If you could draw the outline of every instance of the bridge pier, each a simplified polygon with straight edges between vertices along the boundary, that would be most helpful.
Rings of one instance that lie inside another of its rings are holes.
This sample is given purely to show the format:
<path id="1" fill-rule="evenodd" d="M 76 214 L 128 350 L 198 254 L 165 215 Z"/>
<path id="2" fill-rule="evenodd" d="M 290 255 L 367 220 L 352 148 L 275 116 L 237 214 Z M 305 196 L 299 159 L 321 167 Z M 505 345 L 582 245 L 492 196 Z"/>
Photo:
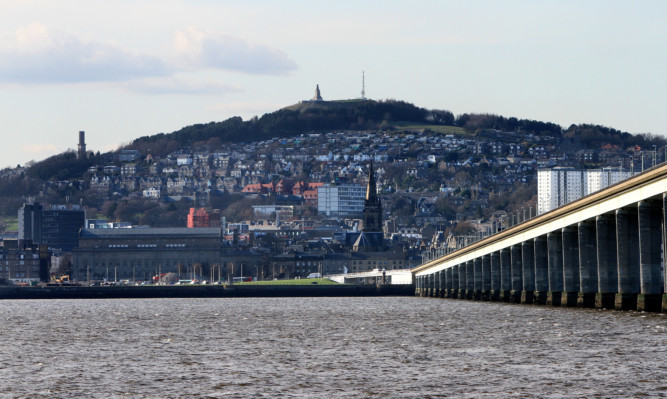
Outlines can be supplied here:
<path id="1" fill-rule="evenodd" d="M 478 257 L 473 260 L 473 300 L 482 300 L 482 259 Z"/>
<path id="2" fill-rule="evenodd" d="M 640 289 L 639 280 L 640 269 L 639 264 L 638 215 L 637 207 L 617 209 L 616 214 L 617 254 L 618 280 L 618 290 L 615 299 L 615 308 L 619 310 L 636 310 L 638 295 Z"/>
<path id="3" fill-rule="evenodd" d="M 507 247 L 500 250 L 499 258 L 500 260 L 500 283 L 499 300 L 505 302 L 510 302 L 511 282 L 511 260 L 510 251 Z"/>
<path id="4" fill-rule="evenodd" d="M 579 290 L 579 256 L 578 233 L 578 228 L 574 226 L 569 226 L 562 229 L 562 236 L 563 272 L 563 292 L 561 296 L 561 306 L 566 307 L 573 307 L 577 305 Z"/>
<path id="5" fill-rule="evenodd" d="M 518 245 L 512 245 L 510 249 L 510 259 L 511 279 L 510 302 L 513 303 L 521 303 L 521 294 L 523 290 L 522 281 L 522 249 L 521 245 L 517 244 Z"/>
<path id="6" fill-rule="evenodd" d="M 547 305 L 556 306 L 561 306 L 561 296 L 563 288 L 563 257 L 562 253 L 563 249 L 562 244 L 562 235 L 561 230 L 547 233 L 548 259 L 548 280 L 549 288 L 547 294 Z"/>
<path id="7" fill-rule="evenodd" d="M 485 301 L 490 301 L 491 283 L 491 255 L 485 255 L 481 258 L 482 284 L 482 295 L 481 299 Z"/>
<path id="8" fill-rule="evenodd" d="M 444 298 L 451 298 L 452 288 L 452 272 L 453 268 L 451 267 L 444 270 L 445 274 L 445 283 Z"/>
<path id="9" fill-rule="evenodd" d="M 534 239 L 534 259 L 535 281 L 535 286 L 534 303 L 536 304 L 543 305 L 547 303 L 548 285 L 548 254 L 547 237 L 543 235 Z"/>
<path id="10" fill-rule="evenodd" d="M 613 214 L 604 214 L 596 217 L 596 227 L 598 274 L 598 290 L 595 300 L 595 307 L 602 309 L 613 309 L 615 306 L 615 298 L 618 286 L 617 259 L 616 232 L 616 221 Z"/>
<path id="11" fill-rule="evenodd" d="M 662 305 L 662 294 L 663 282 L 661 274 L 662 264 L 661 259 L 662 229 L 663 207 L 661 201 L 641 201 L 638 205 L 638 211 L 640 262 L 640 294 L 638 295 L 637 310 L 641 311 L 660 312 Z"/>
<path id="12" fill-rule="evenodd" d="M 663 196 L 663 217 L 662 221 L 663 223 L 662 227 L 663 235 L 663 275 L 664 279 L 663 286 L 662 309 L 662 313 L 667 313 L 667 192 Z"/>
<path id="13" fill-rule="evenodd" d="M 521 246 L 522 250 L 522 281 L 521 304 L 531 304 L 534 302 L 535 282 L 534 244 L 533 240 L 523 241 Z"/>
<path id="14" fill-rule="evenodd" d="M 450 298 L 454 298 L 454 299 L 458 298 L 458 294 L 460 283 L 460 278 L 459 274 L 458 265 L 456 265 L 451 268 L 452 280 L 451 286 L 452 286 L 450 293 Z"/>
<path id="15" fill-rule="evenodd" d="M 598 290 L 597 283 L 597 263 L 596 236 L 596 226 L 594 220 L 588 220 L 578 223 L 579 241 L 579 265 L 580 291 L 578 296 L 577 305 L 579 307 L 594 308 L 596 295 Z"/>
<path id="16" fill-rule="evenodd" d="M 470 300 L 474 298 L 474 262 L 472 260 L 465 262 L 465 269 L 466 281 L 464 298 Z"/>
<path id="17" fill-rule="evenodd" d="M 490 254 L 490 276 L 491 280 L 490 285 L 490 300 L 495 301 L 500 301 L 500 252 L 496 251 Z"/>
<path id="18" fill-rule="evenodd" d="M 466 267 L 466 263 L 462 263 L 458 265 L 459 273 L 459 283 L 458 296 L 457 294 L 458 299 L 466 299 L 467 282 Z"/>

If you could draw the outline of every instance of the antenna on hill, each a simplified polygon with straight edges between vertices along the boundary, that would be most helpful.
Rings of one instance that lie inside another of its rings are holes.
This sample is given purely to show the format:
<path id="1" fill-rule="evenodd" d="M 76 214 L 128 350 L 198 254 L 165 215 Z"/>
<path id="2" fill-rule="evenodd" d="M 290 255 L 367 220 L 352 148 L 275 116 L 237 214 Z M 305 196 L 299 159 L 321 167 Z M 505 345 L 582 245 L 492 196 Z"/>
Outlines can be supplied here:
<path id="1" fill-rule="evenodd" d="M 365 94 L 365 71 L 362 71 L 362 84 L 361 99 L 364 100 L 366 99 Z"/>

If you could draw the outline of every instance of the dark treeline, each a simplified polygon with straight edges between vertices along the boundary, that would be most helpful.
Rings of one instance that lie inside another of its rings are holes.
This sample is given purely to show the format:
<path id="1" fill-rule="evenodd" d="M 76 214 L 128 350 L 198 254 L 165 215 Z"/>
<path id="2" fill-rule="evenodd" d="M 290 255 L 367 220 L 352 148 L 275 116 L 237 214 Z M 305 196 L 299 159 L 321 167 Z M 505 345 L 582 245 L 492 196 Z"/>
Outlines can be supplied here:
<path id="1" fill-rule="evenodd" d="M 314 103 L 303 103 L 244 121 L 239 117 L 233 117 L 221 122 L 213 122 L 188 126 L 169 134 L 161 133 L 156 135 L 140 137 L 126 148 L 140 149 L 144 154 L 149 150 L 156 155 L 163 156 L 179 148 L 197 143 L 205 143 L 212 147 L 225 143 L 250 142 L 279 137 L 293 137 L 304 133 L 342 130 L 391 129 L 396 122 L 413 123 L 423 125 L 441 125 L 462 127 L 468 133 L 492 130 L 552 137 L 556 139 L 567 138 L 583 148 L 598 148 L 608 143 L 624 148 L 634 145 L 639 145 L 647 148 L 653 145 L 661 146 L 665 144 L 664 138 L 648 134 L 635 135 L 598 125 L 572 125 L 566 130 L 554 123 L 489 114 L 477 114 L 467 113 L 457 116 L 446 110 L 427 110 L 406 102 L 393 100 L 377 101 L 368 100 Z"/>

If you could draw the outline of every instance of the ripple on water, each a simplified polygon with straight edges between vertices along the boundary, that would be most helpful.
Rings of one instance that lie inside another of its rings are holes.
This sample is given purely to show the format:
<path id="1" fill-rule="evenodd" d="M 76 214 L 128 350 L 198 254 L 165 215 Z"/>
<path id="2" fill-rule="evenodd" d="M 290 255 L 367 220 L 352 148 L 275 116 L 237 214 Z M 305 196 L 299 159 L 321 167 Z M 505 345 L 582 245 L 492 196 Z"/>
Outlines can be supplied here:
<path id="1" fill-rule="evenodd" d="M 664 315 L 555 308 L 417 298 L 268 298 L 264 299 L 191 299 L 0 301 L 3 350 L 0 355 L 0 397 L 132 397 L 155 398 L 198 397 L 306 397 L 310 398 L 425 397 L 618 397 L 667 395 L 667 325 Z"/>

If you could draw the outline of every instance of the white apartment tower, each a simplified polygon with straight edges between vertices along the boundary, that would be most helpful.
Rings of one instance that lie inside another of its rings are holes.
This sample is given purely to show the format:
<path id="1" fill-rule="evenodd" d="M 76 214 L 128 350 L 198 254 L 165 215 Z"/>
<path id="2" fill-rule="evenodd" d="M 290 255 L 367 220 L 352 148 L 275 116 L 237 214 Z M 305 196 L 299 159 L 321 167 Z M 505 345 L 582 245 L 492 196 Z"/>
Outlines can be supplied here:
<path id="1" fill-rule="evenodd" d="M 607 168 L 591 170 L 585 170 L 569 168 L 538 169 L 538 214 L 544 213 L 617 183 L 632 176 L 632 172 L 618 168 Z"/>
<path id="2" fill-rule="evenodd" d="M 318 213 L 328 216 L 341 217 L 361 217 L 364 208 L 366 192 L 366 188 L 360 185 L 352 184 L 346 184 L 342 185 L 326 185 L 318 188 Z"/>

